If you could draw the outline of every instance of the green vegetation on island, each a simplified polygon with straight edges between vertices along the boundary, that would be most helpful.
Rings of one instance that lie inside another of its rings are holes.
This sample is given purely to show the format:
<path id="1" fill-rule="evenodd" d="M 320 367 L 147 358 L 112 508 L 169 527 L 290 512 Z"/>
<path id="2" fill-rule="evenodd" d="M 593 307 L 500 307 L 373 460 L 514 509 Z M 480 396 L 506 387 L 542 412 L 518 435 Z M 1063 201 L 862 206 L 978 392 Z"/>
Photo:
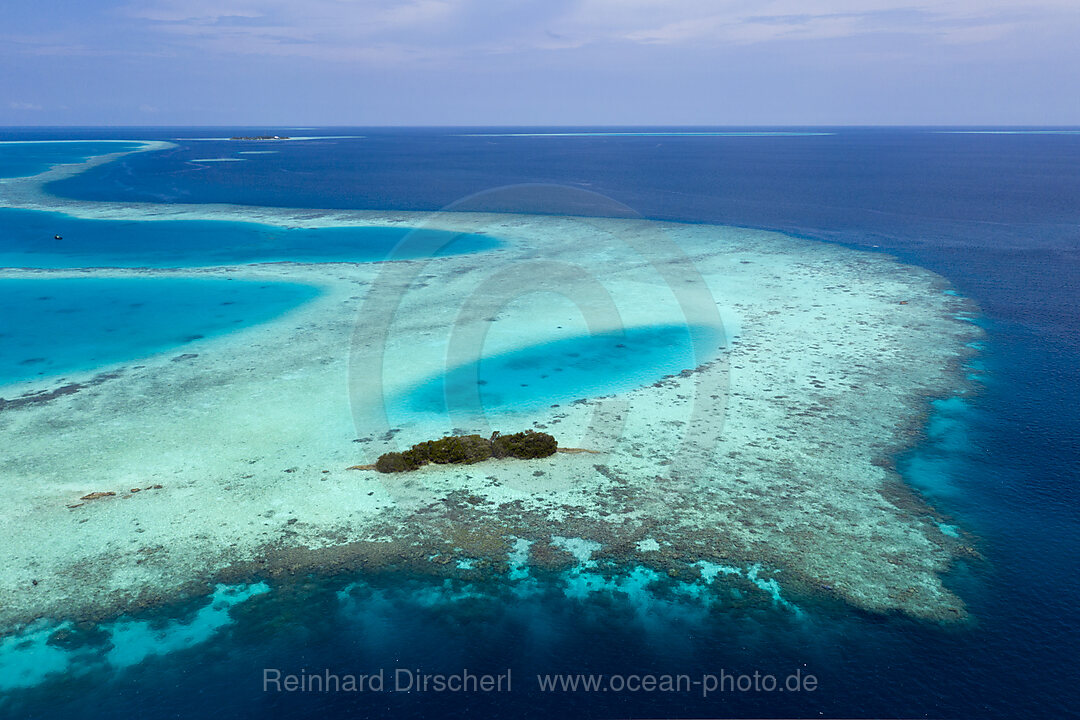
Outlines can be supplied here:
<path id="1" fill-rule="evenodd" d="M 421 442 L 402 452 L 392 452 L 381 455 L 376 462 L 374 469 L 384 473 L 412 471 L 428 463 L 443 464 L 472 464 L 492 458 L 511 458 L 526 459 L 547 457 L 554 454 L 558 448 L 557 440 L 550 434 L 528 430 L 519 433 L 503 435 L 496 431 L 489 440 L 479 435 L 448 436 L 438 440 Z"/>

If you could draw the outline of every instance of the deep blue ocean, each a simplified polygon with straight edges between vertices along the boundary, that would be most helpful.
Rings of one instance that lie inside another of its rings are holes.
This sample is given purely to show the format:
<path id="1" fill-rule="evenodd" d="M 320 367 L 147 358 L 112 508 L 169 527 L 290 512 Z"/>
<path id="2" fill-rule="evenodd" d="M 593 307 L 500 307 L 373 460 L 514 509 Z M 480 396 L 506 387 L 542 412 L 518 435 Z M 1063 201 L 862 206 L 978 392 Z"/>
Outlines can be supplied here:
<path id="1" fill-rule="evenodd" d="M 1080 133 L 960 133 L 936 128 L 812 128 L 805 134 L 512 136 L 513 129 L 232 128 L 0 129 L 0 139 L 168 139 L 177 149 L 132 155 L 49 187 L 59 197 L 93 201 L 227 203 L 289 207 L 424 210 L 454 209 L 624 215 L 763 228 L 889 253 L 941 274 L 980 305 L 987 336 L 978 360 L 980 392 L 963 403 L 941 403 L 920 445 L 898 460 L 906 479 L 956 524 L 975 535 L 984 560 L 960 564 L 946 581 L 967 603 L 974 622 L 948 628 L 807 600 L 800 617 L 766 608 L 698 616 L 675 601 L 645 607 L 623 594 L 574 601 L 553 590 L 525 599 L 492 587 L 490 595 L 435 605 L 423 599 L 430 581 L 409 577 L 356 578 L 354 613 L 342 609 L 340 578 L 284 588 L 238 607 L 234 624 L 199 646 L 148 659 L 122 672 L 95 672 L 51 683 L 0 706 L 14 718 L 490 717 L 494 718 L 761 717 L 1021 718 L 1080 717 L 1080 413 Z M 311 670 L 413 667 L 429 671 L 514 672 L 511 693 L 290 694 L 261 692 L 264 667 Z M 818 689 L 796 693 L 541 693 L 532 678 L 538 673 L 717 673 L 814 673 Z M 214 140 L 176 140 L 262 134 L 352 137 L 250 146 Z M 231 156 L 239 162 L 199 162 Z M 237 155 L 252 148 L 274 153 Z"/>
<path id="2" fill-rule="evenodd" d="M 428 229 L 407 229 L 382 227 L 281 228 L 257 223 L 213 220 L 171 220 L 167 221 L 84 219 L 49 211 L 0 208 L 0 227 L 5 231 L 0 243 L 0 266 L 38 268 L 128 267 L 193 267 L 288 261 L 295 262 L 373 262 L 385 259 L 408 234 L 408 248 L 438 248 L 434 255 L 448 255 L 492 249 L 500 243 L 487 235 L 460 233 Z M 408 256 L 403 249 L 394 256 L 403 259 Z"/>

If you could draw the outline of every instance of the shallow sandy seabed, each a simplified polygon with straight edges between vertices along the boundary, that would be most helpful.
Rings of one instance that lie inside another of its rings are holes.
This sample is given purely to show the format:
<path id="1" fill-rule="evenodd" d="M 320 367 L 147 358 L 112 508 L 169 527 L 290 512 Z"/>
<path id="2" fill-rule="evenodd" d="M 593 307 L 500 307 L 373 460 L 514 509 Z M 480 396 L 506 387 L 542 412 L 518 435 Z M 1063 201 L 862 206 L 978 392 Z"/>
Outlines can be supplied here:
<path id="1" fill-rule="evenodd" d="M 320 297 L 269 323 L 99 371 L 0 388 L 9 403 L 0 410 L 2 516 L 0 555 L 0 630 L 8 632 L 38 618 L 100 619 L 210 589 L 212 583 L 309 573 L 397 568 L 474 578 L 518 572 L 523 547 L 535 568 L 557 570 L 580 565 L 582 541 L 593 564 L 644 565 L 674 578 L 695 579 L 716 566 L 747 569 L 759 589 L 777 579 L 786 592 L 833 596 L 862 609 L 944 621 L 964 618 L 964 605 L 940 580 L 955 558 L 974 554 L 960 533 L 943 534 L 939 516 L 902 483 L 891 460 L 920 437 L 931 399 L 968 392 L 962 367 L 980 330 L 968 320 L 975 308 L 937 275 L 881 255 L 761 231 L 633 220 L 462 213 L 426 214 L 69 202 L 44 195 L 40 184 L 103 161 L 99 159 L 0 185 L 0 205 L 60 210 L 82 217 L 249 220 L 290 226 L 403 225 L 488 233 L 507 241 L 496 251 L 380 264 L 272 264 L 181 270 L 0 270 L 0 277 L 127 276 L 213 276 L 310 283 L 324 289 Z M 722 328 L 730 340 L 722 351 L 699 347 L 697 366 L 613 397 L 581 399 L 530 412 L 483 417 L 464 412 L 448 417 L 411 412 L 396 398 L 481 348 L 486 355 L 591 331 L 687 321 Z M 432 466 L 401 476 L 346 469 L 387 451 L 452 431 L 514 430 L 544 428 L 565 445 L 597 450 L 533 461 L 491 461 L 466 467 Z M 83 502 L 91 491 L 116 494 Z"/>

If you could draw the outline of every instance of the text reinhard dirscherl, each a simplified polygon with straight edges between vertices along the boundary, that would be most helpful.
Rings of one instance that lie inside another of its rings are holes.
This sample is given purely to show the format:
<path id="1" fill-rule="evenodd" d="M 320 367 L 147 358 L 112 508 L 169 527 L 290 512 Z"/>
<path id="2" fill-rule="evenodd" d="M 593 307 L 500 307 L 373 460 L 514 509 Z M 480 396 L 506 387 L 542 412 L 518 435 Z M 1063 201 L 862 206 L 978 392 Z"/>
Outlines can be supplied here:
<path id="1" fill-rule="evenodd" d="M 310 693 L 424 693 L 492 693 L 513 692 L 512 671 L 508 668 L 502 673 L 476 673 L 466 669 L 449 673 L 425 673 L 419 670 L 400 668 L 389 670 L 383 669 L 367 674 L 335 673 L 328 669 L 321 671 L 302 670 L 288 673 L 276 668 L 264 668 L 262 682 L 263 692 Z M 798 670 L 785 676 L 758 672 L 739 674 L 721 670 L 716 673 L 690 674 L 560 674 L 536 675 L 533 690 L 548 693 L 587 693 L 591 692 L 634 693 L 700 693 L 702 697 L 725 692 L 814 692 L 819 686 L 815 675 Z"/>

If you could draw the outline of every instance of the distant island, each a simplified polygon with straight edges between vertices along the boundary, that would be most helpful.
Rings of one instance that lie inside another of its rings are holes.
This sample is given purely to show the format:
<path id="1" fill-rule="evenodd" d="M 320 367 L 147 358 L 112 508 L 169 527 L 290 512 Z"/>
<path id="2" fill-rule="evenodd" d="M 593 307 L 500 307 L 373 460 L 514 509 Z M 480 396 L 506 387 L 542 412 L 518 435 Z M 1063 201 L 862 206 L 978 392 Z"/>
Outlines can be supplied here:
<path id="1" fill-rule="evenodd" d="M 279 136 L 275 135 L 271 136 L 267 135 L 261 135 L 259 136 L 235 136 L 230 138 L 230 140 L 286 140 L 291 139 L 287 136 Z"/>

